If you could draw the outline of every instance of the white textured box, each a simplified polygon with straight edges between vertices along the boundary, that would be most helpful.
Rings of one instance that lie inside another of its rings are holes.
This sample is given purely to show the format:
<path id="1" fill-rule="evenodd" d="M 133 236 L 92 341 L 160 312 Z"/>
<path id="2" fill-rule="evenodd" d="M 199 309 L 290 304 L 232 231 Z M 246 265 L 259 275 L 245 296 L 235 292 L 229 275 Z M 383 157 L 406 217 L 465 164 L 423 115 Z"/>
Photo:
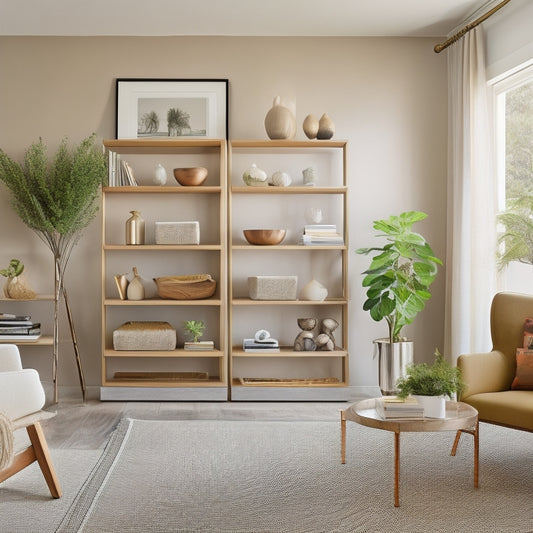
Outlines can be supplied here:
<path id="1" fill-rule="evenodd" d="M 256 276 L 252 277 L 248 277 L 249 298 L 256 300 L 296 300 L 297 286 L 297 276 Z"/>
<path id="2" fill-rule="evenodd" d="M 179 222 L 155 222 L 155 240 L 156 244 L 199 244 L 200 240 L 200 230 L 198 221 L 183 221 Z"/>
<path id="3" fill-rule="evenodd" d="M 176 331 L 168 322 L 145 321 L 132 321 L 124 324 L 117 329 L 113 331 L 113 346 L 115 350 L 142 351 L 147 350 L 168 351 L 176 349 L 177 338 Z"/>

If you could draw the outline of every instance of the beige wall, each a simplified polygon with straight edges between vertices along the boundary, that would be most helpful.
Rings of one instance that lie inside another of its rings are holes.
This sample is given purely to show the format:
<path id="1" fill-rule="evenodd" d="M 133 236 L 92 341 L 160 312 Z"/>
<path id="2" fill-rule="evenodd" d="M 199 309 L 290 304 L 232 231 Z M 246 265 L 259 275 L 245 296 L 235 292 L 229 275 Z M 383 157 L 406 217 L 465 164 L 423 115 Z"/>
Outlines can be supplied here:
<path id="1" fill-rule="evenodd" d="M 351 250 L 372 244 L 372 220 L 410 209 L 423 210 L 431 216 L 418 225 L 441 258 L 445 255 L 447 100 L 445 55 L 432 52 L 436 39 L 382 38 L 256 38 L 180 37 L 156 38 L 0 38 L 0 148 L 19 159 L 27 145 L 41 137 L 52 152 L 64 135 L 75 143 L 95 130 L 100 139 L 115 136 L 115 77 L 160 78 L 228 78 L 230 83 L 230 138 L 266 139 L 263 120 L 276 94 L 295 101 L 299 130 L 296 138 L 305 138 L 300 125 L 306 115 L 327 112 L 336 124 L 336 138 L 349 140 L 350 222 Z M 100 222 L 94 221 L 73 253 L 67 279 L 88 385 L 100 384 Z M 354 253 L 350 254 L 350 297 L 351 385 L 372 387 L 377 381 L 372 339 L 386 335 L 386 325 L 374 323 L 361 308 L 364 295 L 360 276 L 368 261 Z M 16 256 L 27 262 L 29 278 L 37 290 L 51 292 L 52 280 L 51 258 L 48 250 L 19 220 L 11 210 L 5 189 L 0 185 L 0 266 Z M 416 359 L 431 360 L 434 349 L 443 345 L 444 274 L 441 270 L 427 308 L 406 333 L 416 340 Z M 76 385 L 77 377 L 65 320 L 61 336 L 60 385 Z M 25 351 L 25 364 L 38 368 L 46 381 L 50 375 L 47 350 Z"/>

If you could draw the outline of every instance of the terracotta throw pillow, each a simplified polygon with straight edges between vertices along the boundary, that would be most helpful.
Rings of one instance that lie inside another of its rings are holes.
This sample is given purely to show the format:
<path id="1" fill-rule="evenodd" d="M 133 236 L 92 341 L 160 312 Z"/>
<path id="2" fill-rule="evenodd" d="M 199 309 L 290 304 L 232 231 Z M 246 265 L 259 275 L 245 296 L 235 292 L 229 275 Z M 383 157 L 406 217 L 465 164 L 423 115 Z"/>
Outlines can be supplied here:
<path id="1" fill-rule="evenodd" d="M 533 318 L 526 318 L 524 323 L 523 342 L 523 348 L 531 350 L 533 349 Z"/>
<path id="2" fill-rule="evenodd" d="M 516 355 L 516 375 L 511 385 L 511 389 L 516 390 L 533 390 L 533 350 L 518 348 Z"/>

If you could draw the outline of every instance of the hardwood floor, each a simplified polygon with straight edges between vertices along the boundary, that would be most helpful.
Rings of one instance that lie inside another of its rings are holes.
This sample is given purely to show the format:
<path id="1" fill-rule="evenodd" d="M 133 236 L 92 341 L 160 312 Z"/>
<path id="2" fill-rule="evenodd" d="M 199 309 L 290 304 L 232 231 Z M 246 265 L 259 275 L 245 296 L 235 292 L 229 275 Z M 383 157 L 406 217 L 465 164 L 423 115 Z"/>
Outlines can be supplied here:
<path id="1" fill-rule="evenodd" d="M 50 448 L 98 449 L 104 446 L 113 430 L 121 419 L 125 417 L 149 419 L 185 420 L 189 419 L 266 420 L 339 420 L 340 416 L 339 411 L 346 408 L 352 402 L 184 402 L 101 402 L 97 400 L 89 400 L 85 403 L 75 400 L 61 400 L 58 404 L 50 406 L 46 410 L 58 412 L 56 416 L 42 424 Z"/>

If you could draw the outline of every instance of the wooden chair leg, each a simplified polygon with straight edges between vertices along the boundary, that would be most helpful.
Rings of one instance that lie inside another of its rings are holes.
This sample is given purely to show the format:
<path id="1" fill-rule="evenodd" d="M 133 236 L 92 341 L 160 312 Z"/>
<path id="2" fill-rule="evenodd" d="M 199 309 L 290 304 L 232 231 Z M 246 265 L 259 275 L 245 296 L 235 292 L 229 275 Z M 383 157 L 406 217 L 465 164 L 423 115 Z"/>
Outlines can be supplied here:
<path id="1" fill-rule="evenodd" d="M 452 449 L 451 454 L 451 456 L 455 456 L 460 439 L 462 431 L 460 430 L 458 430 L 456 434 L 456 435 Z"/>
<path id="2" fill-rule="evenodd" d="M 61 498 L 61 491 L 57 477 L 52 463 L 51 458 L 44 434 L 40 424 L 38 422 L 26 428 L 33 447 L 36 459 L 38 462 L 46 482 L 53 498 Z"/>

